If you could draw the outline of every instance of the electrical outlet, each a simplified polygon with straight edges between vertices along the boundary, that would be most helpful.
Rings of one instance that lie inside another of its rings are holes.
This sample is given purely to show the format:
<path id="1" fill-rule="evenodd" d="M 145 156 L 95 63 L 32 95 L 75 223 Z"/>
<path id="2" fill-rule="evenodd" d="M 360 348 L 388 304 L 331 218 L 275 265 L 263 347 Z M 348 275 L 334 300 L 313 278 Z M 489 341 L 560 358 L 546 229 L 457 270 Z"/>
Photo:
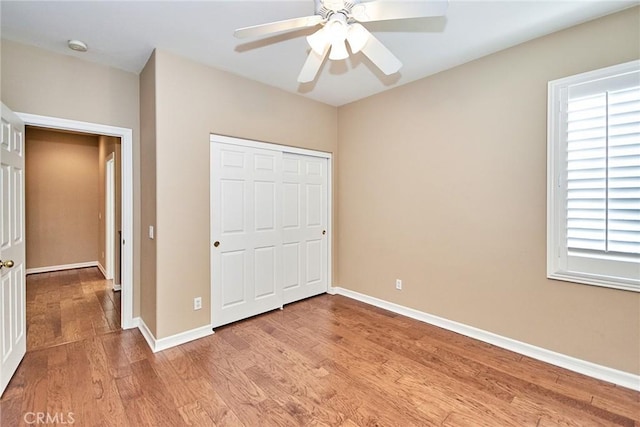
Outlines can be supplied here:
<path id="1" fill-rule="evenodd" d="M 398 290 L 402 290 L 402 280 L 400 279 L 396 279 L 396 289 Z"/>
<path id="2" fill-rule="evenodd" d="M 202 307 L 202 299 L 201 297 L 197 297 L 195 298 L 194 299 L 194 310 L 200 310 Z"/>

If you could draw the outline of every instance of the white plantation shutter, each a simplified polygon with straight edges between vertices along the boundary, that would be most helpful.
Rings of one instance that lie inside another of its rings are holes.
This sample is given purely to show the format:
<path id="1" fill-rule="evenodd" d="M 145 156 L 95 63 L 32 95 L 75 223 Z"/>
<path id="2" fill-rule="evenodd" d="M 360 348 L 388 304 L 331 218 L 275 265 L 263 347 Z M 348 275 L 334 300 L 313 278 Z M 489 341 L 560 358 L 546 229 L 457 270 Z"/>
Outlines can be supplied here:
<path id="1" fill-rule="evenodd" d="M 579 249 L 625 253 L 640 254 L 640 86 L 571 99 L 570 87 L 567 111 L 567 246 L 571 249 Z"/>
<path id="2" fill-rule="evenodd" d="M 640 85 L 627 89 L 608 93 L 608 222 L 608 251 L 616 252 L 640 254 Z"/>
<path id="3" fill-rule="evenodd" d="M 569 100 L 567 112 L 567 244 L 569 248 L 600 250 L 606 250 L 606 179 L 607 175 L 606 144 L 606 95 L 597 95 Z"/>
<path id="4" fill-rule="evenodd" d="M 555 81 L 549 84 L 549 147 L 548 277 L 640 291 L 640 60 L 625 64 Z"/>

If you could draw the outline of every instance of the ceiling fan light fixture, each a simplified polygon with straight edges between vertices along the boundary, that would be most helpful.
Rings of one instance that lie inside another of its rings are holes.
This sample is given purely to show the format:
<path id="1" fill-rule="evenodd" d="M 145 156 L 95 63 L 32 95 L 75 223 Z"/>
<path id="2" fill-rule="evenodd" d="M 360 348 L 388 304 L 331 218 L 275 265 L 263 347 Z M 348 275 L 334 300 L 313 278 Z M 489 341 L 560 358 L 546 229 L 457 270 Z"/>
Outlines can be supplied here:
<path id="1" fill-rule="evenodd" d="M 369 38 L 369 33 L 361 24 L 355 23 L 349 26 L 347 33 L 347 39 L 351 48 L 351 50 L 354 54 L 359 52 L 364 47 L 367 42 Z"/>
<path id="2" fill-rule="evenodd" d="M 341 40 L 331 44 L 331 50 L 329 56 L 329 60 L 343 60 L 348 58 L 349 54 L 346 47 L 345 41 Z"/>
<path id="3" fill-rule="evenodd" d="M 342 13 L 336 13 L 331 16 L 329 21 L 325 27 L 328 37 L 328 41 L 331 45 L 331 50 L 329 56 L 329 60 L 343 60 L 348 58 L 349 54 L 346 47 L 346 41 L 348 30 L 347 17 Z"/>
<path id="4" fill-rule="evenodd" d="M 308 43 L 315 53 L 322 55 L 330 41 L 327 33 L 326 26 L 311 35 L 306 37 Z"/>
<path id="5" fill-rule="evenodd" d="M 329 33 L 329 37 L 332 44 L 343 41 L 346 39 L 348 31 L 346 23 L 339 19 L 336 19 L 329 22 L 325 28 L 329 27 L 327 30 Z M 339 16 L 344 16 L 340 14 Z"/>

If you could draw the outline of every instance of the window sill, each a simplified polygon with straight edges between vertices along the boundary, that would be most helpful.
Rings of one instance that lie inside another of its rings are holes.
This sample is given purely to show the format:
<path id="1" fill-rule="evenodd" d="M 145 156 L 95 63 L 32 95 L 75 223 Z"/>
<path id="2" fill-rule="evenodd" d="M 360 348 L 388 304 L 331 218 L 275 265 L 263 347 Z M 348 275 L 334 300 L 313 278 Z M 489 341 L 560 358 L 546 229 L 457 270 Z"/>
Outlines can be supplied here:
<path id="1" fill-rule="evenodd" d="M 546 275 L 550 279 L 590 285 L 640 293 L 640 279 L 636 280 L 624 279 L 591 275 L 587 275 L 569 272 L 553 272 Z"/>

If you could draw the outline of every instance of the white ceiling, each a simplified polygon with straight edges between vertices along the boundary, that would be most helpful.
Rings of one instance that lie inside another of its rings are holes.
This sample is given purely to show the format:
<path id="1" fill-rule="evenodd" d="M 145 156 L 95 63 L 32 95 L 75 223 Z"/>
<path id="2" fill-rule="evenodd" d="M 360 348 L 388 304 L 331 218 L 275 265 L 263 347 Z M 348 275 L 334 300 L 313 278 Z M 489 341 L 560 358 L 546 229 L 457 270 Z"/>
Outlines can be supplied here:
<path id="1" fill-rule="evenodd" d="M 1 37 L 37 46 L 48 50 L 82 58 L 136 73 L 140 72 L 154 48 L 166 50 L 215 67 L 335 106 L 342 105 L 427 76 L 540 36 L 596 18 L 640 3 L 640 1 L 593 0 L 469 1 L 451 0 L 446 17 L 370 23 L 365 26 L 405 64 L 397 75 L 385 76 L 360 53 L 344 61 L 327 61 L 314 83 L 299 85 L 296 80 L 309 49 L 304 36 L 315 29 L 301 30 L 256 40 L 237 40 L 232 35 L 235 28 L 314 14 L 313 0 L 275 1 L 262 0 L 190 1 L 14 1 L 1 0 Z M 67 39 L 79 39 L 89 44 L 88 53 L 73 52 L 66 47 Z"/>

